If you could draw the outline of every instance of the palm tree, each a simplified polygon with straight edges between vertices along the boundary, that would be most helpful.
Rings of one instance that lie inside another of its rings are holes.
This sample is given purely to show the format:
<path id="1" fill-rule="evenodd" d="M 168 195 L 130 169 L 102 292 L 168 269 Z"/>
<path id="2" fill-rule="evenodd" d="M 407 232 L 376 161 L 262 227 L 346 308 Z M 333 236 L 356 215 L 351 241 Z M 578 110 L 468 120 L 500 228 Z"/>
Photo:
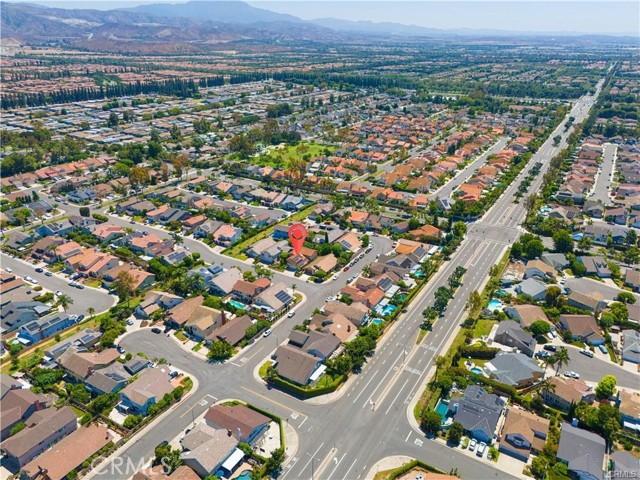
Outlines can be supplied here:
<path id="1" fill-rule="evenodd" d="M 552 382 L 552 377 L 546 377 L 543 381 L 539 383 L 539 388 L 538 393 L 543 393 L 548 391 L 551 392 L 555 392 L 556 387 L 556 383 Z"/>
<path id="2" fill-rule="evenodd" d="M 297 284 L 293 283 L 291 287 L 293 292 L 294 294 L 297 288 Z"/>
<path id="3" fill-rule="evenodd" d="M 89 307 L 87 310 L 87 312 L 92 319 L 95 313 L 95 308 L 93 307 Z"/>
<path id="4" fill-rule="evenodd" d="M 371 266 L 369 265 L 365 265 L 362 270 L 362 273 L 364 277 L 369 278 L 371 274 Z"/>
<path id="5" fill-rule="evenodd" d="M 561 368 L 569 363 L 570 358 L 568 350 L 566 347 L 560 347 L 558 351 L 553 355 L 554 359 L 554 363 L 556 366 L 556 375 L 558 375 Z"/>
<path id="6" fill-rule="evenodd" d="M 66 294 L 62 294 L 58 296 L 58 302 L 60 306 L 62 306 L 63 310 L 66 312 L 68 307 L 74 303 L 73 299 L 68 295 Z"/>

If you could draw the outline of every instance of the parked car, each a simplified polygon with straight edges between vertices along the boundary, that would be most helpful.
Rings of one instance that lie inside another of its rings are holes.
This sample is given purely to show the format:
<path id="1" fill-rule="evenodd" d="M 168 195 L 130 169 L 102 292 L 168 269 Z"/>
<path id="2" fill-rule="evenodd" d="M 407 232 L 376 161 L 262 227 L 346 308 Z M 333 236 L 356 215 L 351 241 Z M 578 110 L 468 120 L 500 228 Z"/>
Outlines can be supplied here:
<path id="1" fill-rule="evenodd" d="M 268 337 L 272 333 L 271 329 L 267 329 L 263 334 L 263 337 Z"/>
<path id="2" fill-rule="evenodd" d="M 576 372 L 572 371 L 565 371 L 564 374 L 565 377 L 579 379 L 580 375 Z"/>
<path id="3" fill-rule="evenodd" d="M 121 346 L 119 344 L 116 348 L 118 352 L 118 353 L 123 354 L 125 353 L 125 349 Z"/>
<path id="4" fill-rule="evenodd" d="M 11 273 L 14 271 L 10 268 L 6 267 L 5 270 L 7 273 Z"/>
<path id="5" fill-rule="evenodd" d="M 470 441 L 468 449 L 473 452 L 475 450 L 477 443 L 476 439 L 472 438 Z"/>
<path id="6" fill-rule="evenodd" d="M 84 285 L 80 283 L 76 283 L 75 287 L 79 289 L 84 289 L 85 287 Z"/>
<path id="7" fill-rule="evenodd" d="M 34 269 L 36 270 L 35 271 L 38 273 L 43 273 L 44 270 L 42 269 L 44 268 L 38 267 Z"/>
<path id="8" fill-rule="evenodd" d="M 132 321 L 129 317 L 126 321 L 126 324 L 130 326 L 132 326 L 134 324 L 133 319 Z"/>
<path id="9" fill-rule="evenodd" d="M 487 446 L 485 442 L 480 442 L 476 453 L 477 456 L 482 457 L 484 454 Z"/>
<path id="10" fill-rule="evenodd" d="M 174 378 L 178 376 L 179 374 L 179 372 L 175 370 L 171 370 L 170 374 L 170 378 Z"/>
<path id="11" fill-rule="evenodd" d="M 161 333 L 161 329 L 157 327 L 153 327 L 151 331 L 156 334 L 160 334 Z"/>
<path id="12" fill-rule="evenodd" d="M 53 273 L 49 271 L 46 271 L 45 274 L 45 276 L 50 277 L 54 274 Z"/>
<path id="13" fill-rule="evenodd" d="M 344 267 L 343 270 L 344 272 L 348 271 L 350 267 L 348 265 Z"/>
<path id="14" fill-rule="evenodd" d="M 337 280 L 339 278 L 339 274 L 334 274 L 332 278 L 334 279 L 332 280 Z"/>
<path id="15" fill-rule="evenodd" d="M 590 358 L 592 358 L 594 357 L 594 353 L 591 351 L 586 349 L 582 349 L 581 348 L 580 353 Z"/>
<path id="16" fill-rule="evenodd" d="M 557 347 L 555 345 L 547 344 L 542 348 L 550 352 L 555 352 L 557 351 Z"/>
<path id="17" fill-rule="evenodd" d="M 295 314 L 295 311 L 289 311 L 287 315 L 288 318 L 292 318 Z"/>
<path id="18" fill-rule="evenodd" d="M 603 354 L 607 354 L 608 352 L 607 348 L 603 345 L 599 345 L 598 348 Z"/>

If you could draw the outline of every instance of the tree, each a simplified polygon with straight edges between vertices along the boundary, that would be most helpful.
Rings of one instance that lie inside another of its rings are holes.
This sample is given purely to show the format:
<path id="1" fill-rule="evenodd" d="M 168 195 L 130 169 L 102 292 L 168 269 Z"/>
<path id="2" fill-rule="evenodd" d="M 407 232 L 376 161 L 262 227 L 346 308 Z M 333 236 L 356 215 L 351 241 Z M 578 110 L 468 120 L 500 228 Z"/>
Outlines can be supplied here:
<path id="1" fill-rule="evenodd" d="M 88 307 L 87 310 L 88 315 L 89 315 L 92 319 L 95 314 L 96 311 L 94 307 Z"/>
<path id="2" fill-rule="evenodd" d="M 632 293 L 628 292 L 620 292 L 615 298 L 616 301 L 626 304 L 633 304 L 636 302 L 636 298 Z"/>
<path id="3" fill-rule="evenodd" d="M 561 295 L 562 293 L 559 287 L 554 285 L 547 288 L 545 296 L 545 302 L 548 307 L 552 307 L 559 306 L 559 302 L 561 299 Z"/>
<path id="4" fill-rule="evenodd" d="M 612 302 L 609 307 L 609 311 L 617 318 L 619 322 L 623 322 L 628 320 L 629 316 L 629 311 L 627 306 L 623 303 L 617 302 Z"/>
<path id="5" fill-rule="evenodd" d="M 565 229 L 561 229 L 554 232 L 553 237 L 554 246 L 556 251 L 560 253 L 568 253 L 573 251 L 574 247 L 574 242 L 572 237 L 569 231 Z"/>
<path id="6" fill-rule="evenodd" d="M 545 321 L 541 320 L 536 320 L 538 321 L 533 322 L 529 328 L 531 333 L 536 336 L 540 336 L 545 335 L 549 333 L 551 329 L 549 323 Z"/>
<path id="7" fill-rule="evenodd" d="M 14 217 L 17 221 L 18 221 L 19 225 L 23 226 L 23 230 L 25 226 L 27 221 L 32 215 L 32 211 L 26 208 L 21 208 L 12 213 Z"/>
<path id="8" fill-rule="evenodd" d="M 89 217 L 90 215 L 90 208 L 85 206 L 79 208 L 79 212 L 82 217 Z"/>
<path id="9" fill-rule="evenodd" d="M 136 188 L 135 187 L 148 184 L 150 181 L 149 168 L 139 166 L 135 166 L 130 169 L 129 174 L 129 179 L 132 187 Z"/>
<path id="10" fill-rule="evenodd" d="M 464 429 L 462 424 L 458 422 L 453 422 L 447 434 L 447 441 L 453 445 L 457 445 L 459 444 L 464 432 Z"/>
<path id="11" fill-rule="evenodd" d="M 117 276 L 112 285 L 114 290 L 120 299 L 121 301 L 128 300 L 132 296 L 134 292 L 135 280 L 131 274 L 127 271 L 121 271 Z"/>
<path id="12" fill-rule="evenodd" d="M 116 112 L 111 112 L 109 115 L 107 122 L 107 126 L 111 127 L 115 127 L 118 126 L 119 122 L 119 118 Z"/>
<path id="13" fill-rule="evenodd" d="M 567 365 L 570 359 L 569 352 L 566 347 L 560 347 L 557 352 L 553 356 L 554 364 L 556 367 L 556 375 L 558 375 L 559 371 L 563 366 Z"/>
<path id="14" fill-rule="evenodd" d="M 470 295 L 467 301 L 466 307 L 470 314 L 472 315 L 480 309 L 482 305 L 482 299 L 478 291 L 474 290 Z"/>
<path id="15" fill-rule="evenodd" d="M 285 458 L 284 449 L 281 447 L 272 451 L 270 456 L 265 463 L 265 468 L 268 474 L 272 475 L 280 470 Z"/>
<path id="16" fill-rule="evenodd" d="M 426 433 L 431 434 L 435 434 L 440 428 L 442 421 L 442 419 L 438 413 L 432 410 L 425 409 L 422 413 L 420 420 L 421 420 L 421 427 Z"/>
<path id="17" fill-rule="evenodd" d="M 57 298 L 59 304 L 63 309 L 66 313 L 68 307 L 74 303 L 74 301 L 69 295 L 65 294 L 60 294 Z"/>
<path id="18" fill-rule="evenodd" d="M 26 428 L 26 424 L 25 423 L 20 421 L 14 425 L 13 426 L 10 430 L 9 435 L 10 437 L 13 436 L 21 431 L 25 428 Z"/>
<path id="19" fill-rule="evenodd" d="M 465 223 L 460 221 L 459 221 L 455 223 L 454 224 L 452 230 L 454 236 L 458 238 L 462 238 L 466 233 L 467 231 L 467 227 Z"/>
<path id="20" fill-rule="evenodd" d="M 531 472 L 536 479 L 543 479 L 546 477 L 546 473 L 549 467 L 549 462 L 547 458 L 542 455 L 537 455 L 533 460 L 530 468 Z"/>
<path id="21" fill-rule="evenodd" d="M 602 378 L 598 384 L 595 389 L 596 396 L 601 399 L 607 399 L 615 394 L 617 381 L 615 375 L 607 374 Z"/>
<path id="22" fill-rule="evenodd" d="M 182 463 L 181 456 L 181 451 L 178 449 L 172 449 L 169 444 L 160 443 L 155 449 L 155 456 L 153 465 L 163 465 L 163 473 L 169 474 L 176 470 Z"/>
<path id="23" fill-rule="evenodd" d="M 233 354 L 234 350 L 232 346 L 228 343 L 223 341 L 216 341 L 211 343 L 207 357 L 211 360 L 216 361 L 223 361 L 229 359 Z"/>

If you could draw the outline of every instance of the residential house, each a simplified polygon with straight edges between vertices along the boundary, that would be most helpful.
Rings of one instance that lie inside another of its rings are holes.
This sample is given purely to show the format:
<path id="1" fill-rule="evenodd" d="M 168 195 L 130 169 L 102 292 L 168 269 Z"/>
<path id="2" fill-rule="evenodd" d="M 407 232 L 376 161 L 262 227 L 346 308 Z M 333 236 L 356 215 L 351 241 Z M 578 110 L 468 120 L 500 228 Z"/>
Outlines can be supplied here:
<path id="1" fill-rule="evenodd" d="M 333 335 L 329 333 L 314 331 L 304 332 L 296 330 L 292 330 L 289 335 L 288 345 L 293 346 L 324 360 L 329 357 L 337 350 L 341 343 L 339 339 Z"/>
<path id="2" fill-rule="evenodd" d="M 594 346 L 604 344 L 604 338 L 601 334 L 595 318 L 593 315 L 572 315 L 562 314 L 560 317 L 560 324 L 563 329 L 571 332 L 573 340 L 579 340 Z"/>
<path id="3" fill-rule="evenodd" d="M 339 313 L 337 313 L 327 316 L 321 314 L 317 314 L 312 317 L 309 327 L 313 330 L 325 332 L 329 333 L 335 336 L 343 343 L 348 341 L 355 337 L 358 332 L 357 327 L 343 315 Z"/>
<path id="4" fill-rule="evenodd" d="M 547 285 L 534 278 L 529 278 L 524 281 L 516 286 L 516 293 L 527 295 L 531 297 L 536 301 L 540 301 L 544 299 L 546 295 Z"/>
<path id="5" fill-rule="evenodd" d="M 146 293 L 143 299 L 137 307 L 134 312 L 137 317 L 143 319 L 147 319 L 157 311 L 166 311 L 178 305 L 184 301 L 182 297 L 168 293 L 150 290 Z"/>
<path id="6" fill-rule="evenodd" d="M 640 392 L 619 388 L 617 395 L 617 405 L 620 412 L 620 420 L 624 429 L 636 434 L 640 431 Z"/>
<path id="7" fill-rule="evenodd" d="M 535 321 L 542 321 L 550 323 L 542 308 L 536 305 L 531 305 L 526 304 L 522 305 L 516 305 L 504 308 L 504 311 L 508 317 L 518 321 L 523 328 L 529 328 Z"/>
<path id="8" fill-rule="evenodd" d="M 560 253 L 550 253 L 546 252 L 541 255 L 540 260 L 553 268 L 557 271 L 561 271 L 569 267 L 570 263 L 564 254 Z"/>
<path id="9" fill-rule="evenodd" d="M 34 413 L 47 407 L 49 402 L 44 395 L 35 393 L 28 389 L 24 388 L 13 388 L 6 391 L 0 401 L 0 441 L 8 438 L 13 427 L 19 423 L 25 421 Z"/>
<path id="10" fill-rule="evenodd" d="M 239 280 L 234 284 L 232 292 L 233 297 L 243 303 L 250 305 L 254 301 L 255 297 L 271 285 L 271 281 L 267 277 L 262 277 L 250 282 L 243 280 Z"/>
<path id="11" fill-rule="evenodd" d="M 336 301 L 326 302 L 323 309 L 325 314 L 329 316 L 336 314 L 341 314 L 356 326 L 358 327 L 366 323 L 370 310 L 363 304 L 359 302 L 355 302 L 350 305 L 347 305 L 341 302 Z"/>
<path id="12" fill-rule="evenodd" d="M 218 245 L 222 246 L 227 247 L 239 240 L 242 234 L 242 229 L 229 224 L 224 224 L 216 230 L 212 235 L 213 241 Z"/>
<path id="13" fill-rule="evenodd" d="M 628 268 L 625 273 L 625 280 L 624 282 L 625 286 L 631 287 L 635 292 L 640 292 L 640 270 L 635 270 Z"/>
<path id="14" fill-rule="evenodd" d="M 91 233 L 101 242 L 111 242 L 117 238 L 126 234 L 122 227 L 117 225 L 113 225 L 106 223 L 96 225 L 90 228 Z"/>
<path id="15" fill-rule="evenodd" d="M 561 434 L 557 452 L 557 459 L 563 463 L 567 464 L 569 472 L 573 474 L 580 480 L 604 480 L 604 466 L 606 444 L 605 440 L 597 434 L 575 427 L 568 423 L 562 423 Z"/>
<path id="16" fill-rule="evenodd" d="M 276 363 L 274 366 L 280 376 L 290 381 L 299 385 L 307 385 L 310 381 L 313 375 L 322 363 L 321 359 L 290 345 L 280 345 L 276 351 Z"/>
<path id="17" fill-rule="evenodd" d="M 508 407 L 504 423 L 501 430 L 500 439 L 499 451 L 523 461 L 526 463 L 531 453 L 535 454 L 541 451 L 546 441 L 550 424 L 549 420 L 540 417 L 534 414 L 515 407 Z"/>
<path id="18" fill-rule="evenodd" d="M 71 472 L 81 469 L 84 461 L 90 458 L 109 443 L 116 439 L 107 428 L 101 425 L 91 424 L 76 430 L 57 443 L 51 448 L 24 466 L 20 472 L 20 478 L 31 480 L 41 479 L 50 480 L 65 480 Z"/>
<path id="19" fill-rule="evenodd" d="M 235 284 L 242 279 L 242 272 L 236 268 L 229 268 L 229 269 L 212 278 L 208 284 L 210 292 L 214 295 L 223 297 L 231 293 Z"/>
<path id="20" fill-rule="evenodd" d="M 243 340 L 248 329 L 253 324 L 251 318 L 247 315 L 243 315 L 228 321 L 212 331 L 207 338 L 207 343 L 218 341 L 223 341 L 235 347 L 242 340 Z"/>
<path id="21" fill-rule="evenodd" d="M 220 470 L 227 472 L 226 475 L 231 473 L 228 468 L 223 470 L 226 461 L 230 459 L 237 450 L 238 441 L 230 431 L 222 429 L 215 429 L 203 422 L 194 427 L 182 440 L 182 446 L 185 451 L 181 457 L 184 464 L 191 469 L 201 478 L 216 474 Z M 241 453 L 240 459 L 244 458 L 244 454 Z"/>
<path id="22" fill-rule="evenodd" d="M 607 303 L 599 292 L 595 291 L 589 294 L 585 294 L 577 291 L 572 291 L 568 297 L 567 300 L 568 305 L 593 312 L 597 313 L 603 310 L 607 305 Z"/>
<path id="23" fill-rule="evenodd" d="M 281 282 L 277 282 L 272 285 L 258 294 L 254 301 L 254 307 L 258 308 L 271 314 L 279 312 L 290 304 L 294 298 L 285 284 Z"/>
<path id="24" fill-rule="evenodd" d="M 76 430 L 78 423 L 78 418 L 73 410 L 68 405 L 58 409 L 53 407 L 40 410 L 33 413 L 25 422 L 26 428 L 2 442 L 0 448 L 4 453 L 7 459 L 20 467 L 24 466 L 36 457 L 46 451 L 63 438 Z"/>
<path id="25" fill-rule="evenodd" d="M 485 364 L 485 370 L 491 378 L 507 385 L 519 388 L 528 386 L 543 378 L 544 374 L 544 370 L 538 365 L 536 361 L 522 353 L 500 353 L 494 358 Z"/>
<path id="26" fill-rule="evenodd" d="M 136 380 L 126 386 L 120 393 L 120 403 L 129 413 L 146 415 L 149 406 L 156 403 L 163 398 L 164 395 L 172 392 L 174 388 L 171 382 L 170 372 L 168 367 L 161 365 L 156 368 L 148 368 L 141 373 Z"/>
<path id="27" fill-rule="evenodd" d="M 27 301 L 23 302 L 16 302 L 10 301 L 2 305 L 0 312 L 1 325 L 0 330 L 1 334 L 7 334 L 35 321 L 42 315 L 50 311 L 51 307 L 40 302 Z M 4 292 L 1 301 L 7 296 Z"/>
<path id="28" fill-rule="evenodd" d="M 309 275 L 314 275 L 319 272 L 323 272 L 328 273 L 332 271 L 338 264 L 338 260 L 332 253 L 317 258 L 308 264 L 303 270 Z"/>
<path id="29" fill-rule="evenodd" d="M 102 332 L 96 331 L 90 328 L 86 328 L 63 340 L 46 349 L 45 354 L 44 361 L 49 362 L 57 359 L 66 351 L 73 346 L 78 351 L 83 351 L 95 345 L 102 335 Z"/>
<path id="30" fill-rule="evenodd" d="M 582 380 L 570 378 L 565 378 L 558 376 L 554 376 L 549 379 L 554 386 L 549 389 L 544 389 L 541 391 L 544 403 L 552 407 L 566 412 L 570 409 L 571 405 L 576 405 L 581 402 L 591 404 L 595 399 L 595 391 Z"/>
<path id="31" fill-rule="evenodd" d="M 600 278 L 611 278 L 612 274 L 610 270 L 606 260 L 601 257 L 596 257 L 580 256 L 576 259 L 585 266 L 586 271 L 586 275 L 594 275 Z"/>
<path id="32" fill-rule="evenodd" d="M 182 328 L 193 314 L 197 308 L 201 307 L 205 297 L 201 296 L 189 298 L 169 309 L 167 312 L 165 323 L 175 329 Z"/>
<path id="33" fill-rule="evenodd" d="M 341 245 L 344 249 L 353 253 L 359 252 L 361 248 L 362 244 L 361 240 L 359 239 L 358 235 L 352 232 L 347 232 L 341 237 L 336 242 Z"/>
<path id="34" fill-rule="evenodd" d="M 18 335 L 30 344 L 36 343 L 48 338 L 65 329 L 75 324 L 75 321 L 65 313 L 54 313 L 50 315 L 36 319 L 20 327 Z"/>
<path id="35" fill-rule="evenodd" d="M 556 272 L 555 268 L 554 268 L 541 260 L 529 260 L 526 265 L 525 273 L 524 278 L 526 279 L 534 277 L 539 278 L 543 280 L 547 280 L 551 279 L 555 276 Z"/>
<path id="36" fill-rule="evenodd" d="M 516 348 L 521 352 L 530 357 L 532 357 L 537 343 L 532 334 L 523 330 L 519 323 L 511 320 L 500 322 L 494 337 L 494 341 L 507 346 Z"/>
<path id="37" fill-rule="evenodd" d="M 202 341 L 212 333 L 217 328 L 223 325 L 224 314 L 222 311 L 202 305 L 195 308 L 184 325 L 185 331 L 196 341 Z"/>
<path id="38" fill-rule="evenodd" d="M 494 394 L 490 394 L 482 387 L 475 385 L 469 385 L 462 396 L 454 395 L 450 400 L 448 409 L 448 413 L 453 416 L 453 420 L 462 424 L 464 431 L 471 437 L 488 444 L 492 444 L 499 421 L 506 404 L 506 400 Z"/>
<path id="39" fill-rule="evenodd" d="M 35 230 L 37 234 L 41 237 L 54 236 L 63 236 L 73 230 L 74 226 L 67 220 L 63 220 L 61 221 L 55 222 L 38 226 Z"/>
<path id="40" fill-rule="evenodd" d="M 628 329 L 621 332 L 622 348 L 622 356 L 623 360 L 640 365 L 640 332 L 632 329 Z"/>
<path id="41" fill-rule="evenodd" d="M 60 356 L 57 362 L 70 377 L 77 381 L 84 381 L 97 370 L 102 369 L 110 365 L 121 356 L 115 348 L 111 348 L 105 349 L 99 352 L 80 352 L 73 348 L 69 348 Z"/>
<path id="42" fill-rule="evenodd" d="M 252 444 L 256 442 L 272 420 L 268 417 L 242 404 L 235 405 L 216 405 L 209 407 L 204 417 L 205 423 L 213 428 L 230 431 L 237 441 Z"/>

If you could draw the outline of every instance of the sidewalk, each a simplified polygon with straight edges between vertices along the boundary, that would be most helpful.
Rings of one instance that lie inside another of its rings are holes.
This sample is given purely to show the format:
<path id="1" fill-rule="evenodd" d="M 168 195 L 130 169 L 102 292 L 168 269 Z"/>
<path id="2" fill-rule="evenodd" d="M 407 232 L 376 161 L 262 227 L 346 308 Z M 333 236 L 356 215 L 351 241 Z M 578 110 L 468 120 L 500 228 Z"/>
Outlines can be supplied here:
<path id="1" fill-rule="evenodd" d="M 386 457 L 376 462 L 367 473 L 364 478 L 364 480 L 371 480 L 380 472 L 391 470 L 394 470 L 416 459 L 412 457 L 406 456 L 397 455 L 399 456 L 392 456 Z"/>

